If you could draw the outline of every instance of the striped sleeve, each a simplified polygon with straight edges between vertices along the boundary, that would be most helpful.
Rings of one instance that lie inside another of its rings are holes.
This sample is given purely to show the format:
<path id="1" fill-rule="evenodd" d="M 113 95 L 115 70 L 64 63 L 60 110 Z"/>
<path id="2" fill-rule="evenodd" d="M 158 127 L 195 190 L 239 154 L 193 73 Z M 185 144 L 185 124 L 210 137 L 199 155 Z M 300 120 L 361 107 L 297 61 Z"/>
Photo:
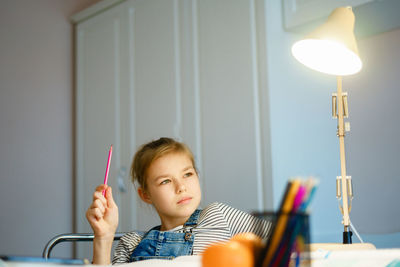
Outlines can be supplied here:
<path id="1" fill-rule="evenodd" d="M 205 208 L 200 214 L 198 224 L 193 230 L 195 237 L 193 247 L 193 255 L 197 255 L 202 253 L 207 247 L 216 242 L 228 241 L 231 237 L 226 221 L 222 214 L 219 210 L 218 203 L 213 203 Z"/>
<path id="2" fill-rule="evenodd" d="M 219 203 L 219 207 L 225 218 L 232 235 L 239 233 L 251 232 L 259 236 L 264 239 L 267 239 L 269 236 L 271 231 L 272 223 L 269 221 L 255 217 L 250 214 L 221 203 Z"/>
<path id="3" fill-rule="evenodd" d="M 133 251 L 140 242 L 142 238 L 143 235 L 137 232 L 129 232 L 121 237 L 120 241 L 119 241 L 114 253 L 112 261 L 113 266 L 115 264 L 129 263 L 130 261 L 130 257 Z"/>
<path id="4" fill-rule="evenodd" d="M 264 239 L 267 239 L 271 230 L 271 222 L 257 218 L 247 213 L 233 208 L 224 204 L 215 202 L 206 207 L 201 213 L 199 219 L 199 223 L 197 227 L 192 230 L 195 235 L 195 238 L 193 246 L 193 255 L 201 254 L 207 247 L 216 242 L 228 241 L 232 236 L 238 233 L 251 232 L 259 236 Z"/>

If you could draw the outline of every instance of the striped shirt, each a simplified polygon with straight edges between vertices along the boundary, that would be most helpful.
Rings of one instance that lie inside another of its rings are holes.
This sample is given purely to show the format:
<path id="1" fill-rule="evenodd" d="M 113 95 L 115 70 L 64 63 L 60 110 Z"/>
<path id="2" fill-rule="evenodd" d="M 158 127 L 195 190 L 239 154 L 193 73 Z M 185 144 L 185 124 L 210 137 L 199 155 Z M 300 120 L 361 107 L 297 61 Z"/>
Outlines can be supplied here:
<path id="1" fill-rule="evenodd" d="M 233 236 L 238 233 L 251 232 L 259 236 L 264 239 L 268 238 L 271 230 L 271 222 L 257 218 L 247 213 L 221 203 L 212 203 L 204 209 L 200 213 L 197 225 L 191 229 L 195 237 L 193 245 L 193 255 L 199 255 L 208 246 L 212 243 L 222 241 L 227 241 Z M 122 236 L 115 250 L 112 262 L 114 264 L 126 263 L 130 262 L 130 257 L 133 251 L 140 242 L 143 236 L 143 233 L 137 232 L 130 232 Z M 190 230 L 187 225 L 186 227 L 181 226 L 170 230 L 176 232 L 182 232 L 185 230 Z"/>

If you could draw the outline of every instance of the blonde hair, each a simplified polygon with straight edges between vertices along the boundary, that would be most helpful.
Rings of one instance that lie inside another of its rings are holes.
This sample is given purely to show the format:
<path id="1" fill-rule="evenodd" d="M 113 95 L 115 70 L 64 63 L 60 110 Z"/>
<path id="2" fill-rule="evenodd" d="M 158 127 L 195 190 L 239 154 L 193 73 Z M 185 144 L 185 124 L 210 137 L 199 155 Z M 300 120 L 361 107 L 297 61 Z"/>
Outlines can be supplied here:
<path id="1" fill-rule="evenodd" d="M 135 182 L 146 191 L 147 189 L 147 180 L 146 182 L 147 171 L 152 163 L 159 158 L 165 155 L 172 153 L 183 153 L 187 155 L 191 161 L 194 169 L 197 173 L 197 168 L 196 168 L 193 154 L 188 146 L 171 138 L 163 137 L 161 138 L 150 142 L 141 146 L 136 153 L 133 160 L 131 167 L 131 176 L 133 184 L 135 184 Z"/>

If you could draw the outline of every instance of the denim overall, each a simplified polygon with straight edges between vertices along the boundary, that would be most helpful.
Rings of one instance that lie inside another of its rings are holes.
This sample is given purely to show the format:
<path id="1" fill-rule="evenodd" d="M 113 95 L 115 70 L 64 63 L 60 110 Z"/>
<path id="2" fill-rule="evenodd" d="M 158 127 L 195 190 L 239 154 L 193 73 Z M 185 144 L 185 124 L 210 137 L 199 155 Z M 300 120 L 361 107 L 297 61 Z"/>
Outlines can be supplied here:
<path id="1" fill-rule="evenodd" d="M 130 257 L 130 262 L 131 262 L 149 259 L 172 259 L 179 256 L 186 255 L 191 255 L 193 247 L 194 237 L 192 233 L 192 228 L 196 226 L 201 210 L 196 210 L 183 226 L 185 232 L 180 233 L 164 231 L 160 231 L 160 225 L 153 228 L 144 235 L 141 241 L 133 251 Z"/>

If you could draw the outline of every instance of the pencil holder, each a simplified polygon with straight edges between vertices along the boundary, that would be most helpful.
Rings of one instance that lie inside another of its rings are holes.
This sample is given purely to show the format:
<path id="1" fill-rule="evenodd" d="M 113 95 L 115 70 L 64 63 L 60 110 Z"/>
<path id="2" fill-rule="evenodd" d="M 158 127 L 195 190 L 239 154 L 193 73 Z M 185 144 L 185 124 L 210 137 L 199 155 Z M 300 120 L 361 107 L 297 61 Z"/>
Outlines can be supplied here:
<path id="1" fill-rule="evenodd" d="M 296 266 L 302 266 L 306 267 L 311 266 L 309 259 L 309 247 L 305 244 L 310 244 L 309 217 L 308 213 L 301 213 L 263 212 L 261 213 L 253 213 L 254 216 L 272 222 L 272 228 L 270 235 L 262 252 L 256 262 L 256 267 L 261 267 Z"/>

